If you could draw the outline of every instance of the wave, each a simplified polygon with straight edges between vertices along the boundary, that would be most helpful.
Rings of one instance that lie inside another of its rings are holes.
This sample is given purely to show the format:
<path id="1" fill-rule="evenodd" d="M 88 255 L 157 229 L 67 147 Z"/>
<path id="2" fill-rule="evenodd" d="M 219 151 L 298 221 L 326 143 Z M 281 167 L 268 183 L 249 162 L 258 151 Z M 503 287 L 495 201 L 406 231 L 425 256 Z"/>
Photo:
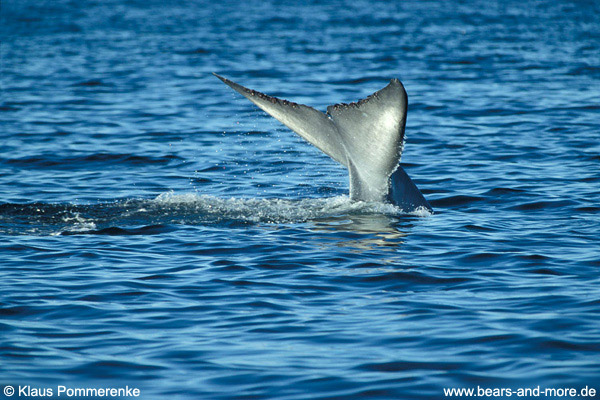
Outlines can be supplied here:
<path id="1" fill-rule="evenodd" d="M 165 165 L 178 160 L 183 160 L 179 157 L 174 155 L 166 155 L 158 157 L 150 156 L 143 156 L 128 154 L 119 154 L 105 153 L 85 154 L 76 156 L 62 157 L 49 153 L 29 157 L 6 159 L 0 158 L 0 162 L 9 165 L 32 168 L 52 168 L 67 169 L 71 170 L 79 166 L 87 168 L 90 168 L 90 164 L 100 164 L 104 165 L 111 164 L 122 166 L 127 165 L 143 165 L 154 164 Z"/>
<path id="2" fill-rule="evenodd" d="M 400 209 L 390 204 L 352 201 L 346 196 L 323 198 L 297 199 L 227 198 L 197 194 L 179 194 L 170 192 L 161 194 L 153 199 L 128 199 L 90 205 L 37 203 L 19 204 L 10 203 L 0 204 L 0 234 L 18 235 L 23 234 L 64 234 L 146 235 L 163 233 L 172 230 L 169 226 L 176 225 L 221 224 L 232 226 L 254 224 L 273 224 L 302 223 L 310 221 L 321 222 L 328 220 L 343 220 L 350 217 L 375 221 L 381 216 L 396 217 L 406 214 Z M 422 217 L 430 215 L 426 209 L 419 209 L 407 215 Z"/>

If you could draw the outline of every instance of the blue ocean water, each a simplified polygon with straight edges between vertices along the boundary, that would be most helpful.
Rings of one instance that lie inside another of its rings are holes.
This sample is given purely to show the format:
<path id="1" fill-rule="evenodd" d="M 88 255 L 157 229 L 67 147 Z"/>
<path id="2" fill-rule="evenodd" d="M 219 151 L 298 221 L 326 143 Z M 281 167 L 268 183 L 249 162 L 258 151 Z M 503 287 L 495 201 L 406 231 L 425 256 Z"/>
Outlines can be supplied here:
<path id="1" fill-rule="evenodd" d="M 445 399 L 443 388 L 595 387 L 600 392 L 600 7 L 598 1 L 331 1 L 327 2 L 102 0 L 4 0 L 1 5 L 0 198 L 0 384 L 41 388 L 126 386 L 140 388 L 143 398 L 220 399 Z M 401 79 L 409 94 L 409 107 L 403 165 L 433 206 L 435 214 L 405 215 L 390 205 L 349 202 L 347 171 L 222 84 L 210 72 L 219 73 L 253 89 L 325 110 L 326 105 L 359 100 L 384 87 L 392 77 Z"/>

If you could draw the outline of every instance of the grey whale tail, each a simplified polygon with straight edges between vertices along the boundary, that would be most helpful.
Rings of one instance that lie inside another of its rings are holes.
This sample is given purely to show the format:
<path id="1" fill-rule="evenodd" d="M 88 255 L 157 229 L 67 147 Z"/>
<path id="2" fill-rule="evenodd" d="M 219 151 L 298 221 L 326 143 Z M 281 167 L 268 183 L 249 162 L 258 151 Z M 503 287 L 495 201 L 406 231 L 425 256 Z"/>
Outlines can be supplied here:
<path id="1" fill-rule="evenodd" d="M 357 201 L 366 201 L 387 202 L 397 206 L 405 212 L 411 212 L 421 208 L 433 212 L 430 205 L 399 163 L 403 148 L 408 99 L 406 92 L 401 82 L 393 78 L 387 86 L 364 99 L 354 103 L 344 103 L 328 106 L 326 114 L 308 106 L 277 98 L 249 89 L 218 75 L 214 74 L 219 79 L 263 110 L 348 169 L 350 181 L 350 199 Z"/>

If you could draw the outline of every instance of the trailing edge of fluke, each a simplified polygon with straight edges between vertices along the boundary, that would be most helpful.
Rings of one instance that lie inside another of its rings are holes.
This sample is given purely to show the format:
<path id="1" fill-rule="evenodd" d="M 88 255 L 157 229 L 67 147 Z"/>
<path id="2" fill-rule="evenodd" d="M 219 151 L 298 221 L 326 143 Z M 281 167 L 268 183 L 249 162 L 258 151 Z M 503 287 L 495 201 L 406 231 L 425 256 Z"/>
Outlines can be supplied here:
<path id="1" fill-rule="evenodd" d="M 215 76 L 263 110 L 348 169 L 350 181 L 350 198 L 355 201 L 387 202 L 395 205 L 405 212 L 411 212 L 421 208 L 432 211 L 430 205 L 399 163 L 403 148 L 408 101 L 406 92 L 401 82 L 393 78 L 387 86 L 364 99 L 350 104 L 345 103 L 328 106 L 326 114 L 308 106 L 270 96 L 244 87 L 215 73 Z"/>

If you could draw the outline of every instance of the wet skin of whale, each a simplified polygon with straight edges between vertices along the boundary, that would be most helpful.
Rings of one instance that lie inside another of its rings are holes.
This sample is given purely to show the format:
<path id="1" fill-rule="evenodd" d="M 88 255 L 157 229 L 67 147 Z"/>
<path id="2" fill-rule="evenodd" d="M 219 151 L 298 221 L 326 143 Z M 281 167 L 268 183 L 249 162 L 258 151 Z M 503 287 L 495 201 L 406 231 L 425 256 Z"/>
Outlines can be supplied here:
<path id="1" fill-rule="evenodd" d="M 401 82 L 393 78 L 387 86 L 364 99 L 350 104 L 345 103 L 328 106 L 326 114 L 308 106 L 280 99 L 249 89 L 214 73 L 222 81 L 266 112 L 348 169 L 350 181 L 350 198 L 355 201 L 389 202 L 407 212 L 423 209 L 433 212 L 430 205 L 399 163 L 403 148 L 408 101 L 406 92 Z"/>

